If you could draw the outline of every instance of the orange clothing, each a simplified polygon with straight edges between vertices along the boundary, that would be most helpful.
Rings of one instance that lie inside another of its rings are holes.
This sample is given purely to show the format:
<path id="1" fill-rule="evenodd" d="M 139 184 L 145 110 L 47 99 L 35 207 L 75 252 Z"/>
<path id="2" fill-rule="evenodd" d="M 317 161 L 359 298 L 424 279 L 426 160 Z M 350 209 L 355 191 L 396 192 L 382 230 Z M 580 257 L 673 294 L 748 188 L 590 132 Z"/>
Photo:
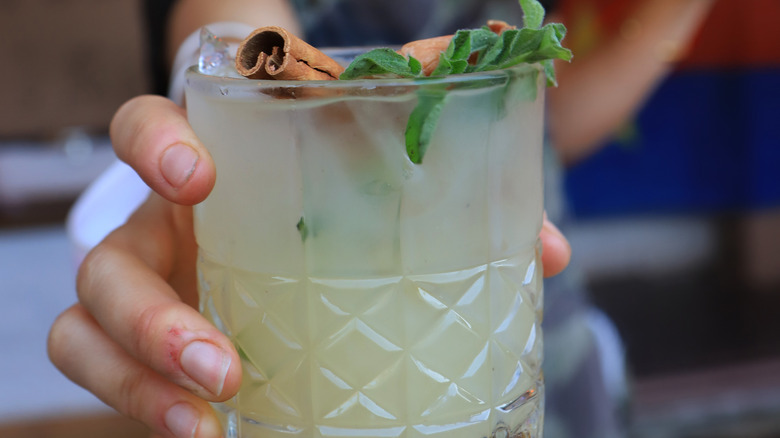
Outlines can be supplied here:
<path id="1" fill-rule="evenodd" d="M 679 64 L 679 69 L 704 68 L 718 68 L 780 66 L 780 0 L 718 0 L 686 55 Z M 613 37 L 623 32 L 630 32 L 631 23 L 627 19 L 638 2 L 621 0 L 562 0 L 559 10 L 569 30 L 566 43 L 580 56 L 603 39 Z"/>

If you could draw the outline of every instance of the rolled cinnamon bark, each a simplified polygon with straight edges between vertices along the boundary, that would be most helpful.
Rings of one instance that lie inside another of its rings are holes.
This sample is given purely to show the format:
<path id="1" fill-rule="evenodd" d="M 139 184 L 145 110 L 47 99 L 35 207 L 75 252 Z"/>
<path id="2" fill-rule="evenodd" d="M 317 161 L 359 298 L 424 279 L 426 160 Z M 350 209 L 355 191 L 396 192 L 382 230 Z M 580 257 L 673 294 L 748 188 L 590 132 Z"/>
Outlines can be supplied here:
<path id="1" fill-rule="evenodd" d="M 429 76 L 436 68 L 439 64 L 440 54 L 446 50 L 451 42 L 453 35 L 443 36 L 420 40 L 410 42 L 402 46 L 397 52 L 407 57 L 412 56 L 421 62 L 422 66 L 422 71 L 425 76 Z M 499 20 L 488 20 L 487 25 L 490 30 L 499 35 L 506 30 L 512 29 L 516 29 L 516 26 L 510 25 L 507 22 Z"/>
<path id="2" fill-rule="evenodd" d="M 451 35 L 437 37 L 409 42 L 401 47 L 398 51 L 398 53 L 407 57 L 411 56 L 417 59 L 422 65 L 422 71 L 425 76 L 428 76 L 435 70 L 439 63 L 440 54 L 447 49 L 453 36 Z"/>
<path id="3" fill-rule="evenodd" d="M 505 31 L 505 30 L 516 29 L 516 26 L 508 24 L 507 22 L 500 20 L 488 20 L 487 25 L 490 30 L 499 35 Z"/>
<path id="4" fill-rule="evenodd" d="M 239 74 L 251 79 L 306 80 L 332 80 L 337 79 L 344 69 L 341 65 L 331 58 L 281 27 L 273 26 L 258 28 L 240 43 L 236 58 L 236 67 Z"/>

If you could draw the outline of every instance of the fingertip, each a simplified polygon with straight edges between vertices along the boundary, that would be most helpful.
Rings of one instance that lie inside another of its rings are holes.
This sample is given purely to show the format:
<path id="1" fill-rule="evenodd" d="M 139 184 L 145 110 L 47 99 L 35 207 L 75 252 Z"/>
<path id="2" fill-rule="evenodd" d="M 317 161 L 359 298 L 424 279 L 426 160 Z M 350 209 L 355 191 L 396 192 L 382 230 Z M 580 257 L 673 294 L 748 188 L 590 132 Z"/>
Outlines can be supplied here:
<path id="1" fill-rule="evenodd" d="M 182 401 L 171 406 L 164 414 L 164 424 L 168 431 L 176 437 L 209 438 L 216 438 L 222 436 L 220 424 L 210 408 L 201 409 L 187 402 Z"/>
<path id="2" fill-rule="evenodd" d="M 195 434 L 195 438 L 219 438 L 223 437 L 222 428 L 220 422 L 212 412 L 208 413 L 210 414 L 202 416 Z"/>
<path id="3" fill-rule="evenodd" d="M 242 380 L 242 371 L 241 362 L 238 354 L 232 346 L 232 343 L 229 351 L 233 358 L 228 370 L 221 393 L 218 397 L 216 401 L 225 401 L 231 398 L 237 394 Z"/>
<path id="4" fill-rule="evenodd" d="M 551 277 L 559 274 L 568 266 L 571 256 L 571 247 L 568 241 L 556 226 L 545 219 L 540 236 L 543 245 L 542 258 L 544 277 Z"/>
<path id="5" fill-rule="evenodd" d="M 215 170 L 209 154 L 197 137 L 188 122 L 185 110 L 168 99 L 158 96 L 147 95 L 134 98 L 122 105 L 113 118 L 110 127 L 110 133 L 115 152 L 120 159 L 130 165 L 153 190 L 170 201 L 181 204 L 190 205 L 200 202 L 205 198 L 213 187 L 215 179 Z"/>
<path id="6" fill-rule="evenodd" d="M 242 377 L 240 358 L 230 342 L 221 342 L 221 336 L 215 335 L 209 340 L 196 340 L 185 346 L 180 355 L 180 364 L 185 373 L 196 382 L 200 388 L 189 386 L 194 393 L 210 401 L 217 402 L 223 402 L 235 396 L 240 386 Z"/>
<path id="7" fill-rule="evenodd" d="M 205 400 L 189 397 L 164 397 L 166 398 L 157 416 L 146 425 L 152 430 L 151 438 L 175 437 L 198 438 L 219 438 L 223 436 L 221 424 L 212 407 Z"/>
<path id="8" fill-rule="evenodd" d="M 233 361 L 232 355 L 224 349 L 212 342 L 197 339 L 184 346 L 180 354 L 179 359 L 180 365 L 185 373 L 216 399 L 220 398 L 224 392 L 225 386 Z"/>
<path id="9" fill-rule="evenodd" d="M 159 187 L 158 192 L 168 200 L 185 205 L 193 205 L 202 201 L 206 197 L 213 187 L 215 179 L 215 172 L 209 156 L 203 157 L 205 150 L 201 147 L 195 147 L 183 142 L 176 142 L 165 149 L 161 154 L 158 166 L 162 178 L 167 186 Z"/>
<path id="10" fill-rule="evenodd" d="M 199 159 L 199 154 L 194 148 L 184 143 L 177 142 L 165 149 L 161 156 L 159 165 L 162 176 L 173 188 L 178 189 L 184 186 L 190 179 L 196 169 Z"/>
<path id="11" fill-rule="evenodd" d="M 84 312 L 79 304 L 75 304 L 57 316 L 51 326 L 48 334 L 46 347 L 49 360 L 60 370 L 64 372 L 68 362 L 69 356 L 69 350 L 65 347 L 68 345 L 67 338 L 73 331 L 73 321 L 83 316 Z"/>

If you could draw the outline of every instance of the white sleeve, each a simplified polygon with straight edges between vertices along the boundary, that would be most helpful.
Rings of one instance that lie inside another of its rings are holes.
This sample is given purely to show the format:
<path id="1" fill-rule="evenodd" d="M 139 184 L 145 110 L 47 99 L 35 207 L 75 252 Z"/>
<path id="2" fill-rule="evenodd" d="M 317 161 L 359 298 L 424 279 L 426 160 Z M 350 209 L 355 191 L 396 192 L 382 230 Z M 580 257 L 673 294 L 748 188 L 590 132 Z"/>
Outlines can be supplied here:
<path id="1" fill-rule="evenodd" d="M 77 267 L 89 251 L 112 231 L 124 223 L 127 219 L 147 197 L 150 190 L 133 169 L 121 161 L 117 160 L 93 182 L 88 187 L 79 197 L 70 211 L 66 223 L 66 229 L 73 248 L 75 263 Z"/>

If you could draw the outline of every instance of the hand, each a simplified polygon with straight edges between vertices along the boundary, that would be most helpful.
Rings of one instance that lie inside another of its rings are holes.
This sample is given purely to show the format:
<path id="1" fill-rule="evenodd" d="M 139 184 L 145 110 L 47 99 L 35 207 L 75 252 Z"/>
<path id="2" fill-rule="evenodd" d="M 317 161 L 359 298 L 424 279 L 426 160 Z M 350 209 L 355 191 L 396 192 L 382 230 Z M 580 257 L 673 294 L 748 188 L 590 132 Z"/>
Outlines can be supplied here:
<path id="1" fill-rule="evenodd" d="M 67 376 L 122 413 L 146 424 L 159 436 L 194 437 L 200 438 L 221 436 L 218 421 L 206 401 L 222 401 L 234 395 L 240 384 L 240 360 L 229 340 L 198 313 L 195 269 L 196 247 L 193 234 L 191 205 L 204 199 L 213 186 L 215 171 L 209 155 L 187 124 L 184 110 L 166 99 L 147 96 L 131 100 L 118 111 L 111 125 L 111 137 L 118 156 L 131 165 L 155 192 L 124 225 L 111 234 L 87 256 L 79 271 L 77 286 L 79 302 L 61 315 L 52 327 L 49 342 L 49 354 L 55 365 Z M 545 276 L 555 275 L 566 267 L 570 255 L 569 244 L 555 226 L 545 219 L 541 235 Z"/>

